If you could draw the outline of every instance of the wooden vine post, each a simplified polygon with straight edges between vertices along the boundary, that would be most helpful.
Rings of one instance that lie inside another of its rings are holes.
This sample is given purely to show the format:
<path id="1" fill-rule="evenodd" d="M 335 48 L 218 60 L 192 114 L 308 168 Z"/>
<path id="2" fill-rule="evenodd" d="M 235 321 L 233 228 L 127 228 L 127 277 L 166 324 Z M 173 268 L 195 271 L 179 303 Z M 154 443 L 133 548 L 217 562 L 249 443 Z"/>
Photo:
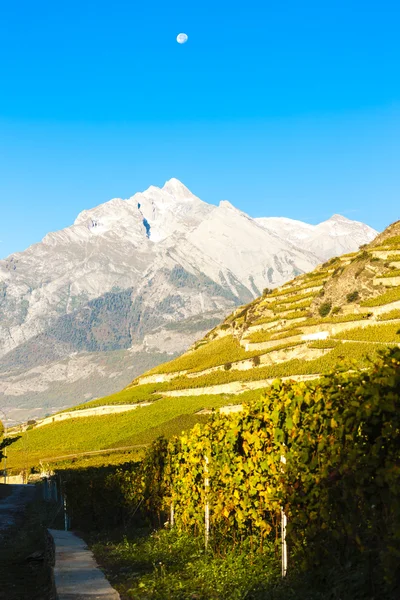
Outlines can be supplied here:
<path id="1" fill-rule="evenodd" d="M 282 574 L 282 578 L 286 576 L 287 572 L 287 546 L 286 537 L 287 517 L 282 506 L 281 511 L 281 540 Z M 286 464 L 286 460 L 285 456 L 281 455 L 281 462 L 284 466 Z M 282 470 L 283 472 L 283 465 Z"/>
<path id="2" fill-rule="evenodd" d="M 207 454 L 204 457 L 205 462 L 204 471 L 205 476 L 204 480 L 205 500 L 205 548 L 207 551 L 209 540 L 210 525 L 209 504 L 208 494 L 209 490 L 209 479 L 208 475 L 209 471 L 208 468 L 209 460 Z"/>
<path id="3" fill-rule="evenodd" d="M 172 529 L 174 526 L 174 506 L 173 502 L 171 502 L 170 511 L 170 528 Z"/>

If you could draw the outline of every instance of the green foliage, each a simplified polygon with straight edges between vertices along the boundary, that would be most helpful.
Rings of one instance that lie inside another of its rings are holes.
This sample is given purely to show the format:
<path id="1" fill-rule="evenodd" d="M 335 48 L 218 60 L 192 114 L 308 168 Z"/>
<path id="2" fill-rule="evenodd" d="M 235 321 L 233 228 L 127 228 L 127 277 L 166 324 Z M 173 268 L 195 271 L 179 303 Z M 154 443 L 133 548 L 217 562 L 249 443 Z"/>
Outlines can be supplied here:
<path id="1" fill-rule="evenodd" d="M 370 307 L 380 306 L 388 304 L 392 302 L 399 301 L 400 299 L 400 287 L 395 287 L 373 298 L 361 302 L 361 306 Z"/>
<path id="2" fill-rule="evenodd" d="M 264 348 L 262 356 L 265 354 L 271 353 L 277 351 L 289 349 L 296 347 L 300 345 L 303 345 L 307 342 L 303 341 L 299 340 L 300 341 L 294 341 L 275 345 L 265 349 Z"/>
<path id="3" fill-rule="evenodd" d="M 163 475 L 167 443 L 166 438 L 160 437 L 153 442 L 140 463 L 129 463 L 116 467 L 111 466 L 102 468 L 63 470 L 58 472 L 62 479 L 64 492 L 68 500 L 69 513 L 74 527 L 87 530 L 97 529 L 101 527 L 115 527 L 121 524 L 125 526 L 134 519 L 136 523 L 147 522 L 153 525 L 161 526 L 161 505 L 164 493 Z"/>
<path id="4" fill-rule="evenodd" d="M 157 384 L 147 384 L 143 385 L 131 386 L 121 391 L 106 397 L 96 399 L 73 407 L 61 412 L 69 412 L 84 409 L 94 408 L 99 406 L 108 405 L 134 404 L 143 402 L 154 401 L 160 398 L 160 395 L 156 393 L 157 389 Z"/>
<path id="5" fill-rule="evenodd" d="M 109 536 L 103 534 L 100 540 L 96 537 L 92 548 L 96 558 L 122 597 L 131 600 L 196 600 L 254 600 L 260 596 L 254 596 L 255 592 L 268 586 L 274 587 L 279 577 L 279 569 L 272 548 L 261 554 L 251 547 L 250 540 L 244 540 L 237 548 L 226 548 L 222 545 L 215 553 L 211 548 L 206 554 L 202 538 L 175 529 L 158 530 L 150 534 L 142 530 L 133 530 L 109 542 Z M 274 594 L 274 600 L 278 599 Z"/>
<path id="6" fill-rule="evenodd" d="M 400 246 L 400 235 L 396 235 L 388 238 L 383 242 L 383 245 L 388 246 Z"/>
<path id="7" fill-rule="evenodd" d="M 379 277 L 384 278 L 400 277 L 400 269 L 393 269 L 383 274 L 380 274 Z"/>
<path id="8" fill-rule="evenodd" d="M 283 296 L 288 296 L 289 299 L 289 294 L 296 294 L 304 290 L 308 290 L 311 288 L 317 287 L 323 284 L 326 280 L 327 276 L 318 274 L 318 277 L 307 282 L 291 287 L 286 287 L 278 288 L 269 296 L 272 298 Z M 314 291 L 310 293 L 316 293 Z"/>
<path id="9" fill-rule="evenodd" d="M 301 323 L 302 328 L 315 325 L 322 325 L 326 323 L 332 323 L 330 324 L 339 323 L 353 322 L 355 321 L 368 319 L 373 313 L 354 314 L 350 314 L 337 316 L 334 316 L 332 310 L 331 316 L 323 318 L 311 318 L 306 320 Z"/>
<path id="10" fill-rule="evenodd" d="M 163 398 L 146 407 L 123 413 L 72 419 L 51 424 L 25 432 L 18 441 L 9 448 L 9 467 L 15 472 L 31 465 L 38 465 L 40 460 L 48 461 L 54 457 L 90 451 L 123 447 L 139 444 L 148 444 L 162 434 L 167 436 L 174 435 L 202 420 L 196 413 L 204 408 L 210 409 L 241 401 L 241 396 L 217 395 L 209 396 L 204 395 L 184 398 Z"/>
<path id="11" fill-rule="evenodd" d="M 252 321 L 252 326 L 255 326 L 263 324 L 267 324 L 277 322 L 281 320 L 285 321 L 287 320 L 291 320 L 307 316 L 308 312 L 302 309 L 300 309 L 292 312 L 288 312 L 288 313 L 282 316 L 266 317 L 260 318 L 253 322 Z"/>
<path id="12" fill-rule="evenodd" d="M 302 331 L 296 327 L 292 328 L 287 328 L 279 330 L 280 331 L 260 330 L 252 333 L 245 339 L 250 343 L 259 343 L 267 341 L 283 339 L 287 337 L 291 337 L 302 333 Z"/>
<path id="13" fill-rule="evenodd" d="M 358 290 L 354 290 L 346 295 L 346 299 L 348 303 L 356 302 L 359 298 L 359 294 Z"/>
<path id="14" fill-rule="evenodd" d="M 283 304 L 277 305 L 273 308 L 273 312 L 276 314 L 284 313 L 286 311 L 291 311 L 305 309 L 310 307 L 315 297 L 310 297 L 310 298 L 301 302 L 294 303 L 289 305 L 287 304 Z M 281 316 L 281 318 L 284 319 L 286 318 L 286 314 Z"/>
<path id="15" fill-rule="evenodd" d="M 259 381 L 265 379 L 271 379 L 279 377 L 288 377 L 296 375 L 306 375 L 326 373 L 335 368 L 342 359 L 347 359 L 361 366 L 368 366 L 369 362 L 368 356 L 374 356 L 381 345 L 355 342 L 344 342 L 336 345 L 332 351 L 316 359 L 307 361 L 303 359 L 293 359 L 279 364 L 251 369 L 246 371 L 232 370 L 228 372 L 224 371 L 218 371 L 192 378 L 188 378 L 184 376 L 178 377 L 165 384 L 164 390 L 181 390 L 212 386 L 229 383 L 235 381 Z"/>
<path id="16" fill-rule="evenodd" d="M 301 302 L 307 299 L 312 298 L 316 295 L 315 291 L 310 292 L 297 294 L 292 295 L 280 300 L 277 302 L 272 302 L 267 305 L 271 310 L 277 309 L 281 311 L 283 310 L 287 310 L 291 307 L 289 306 L 285 308 L 281 305 L 289 305 L 294 304 L 298 302 Z"/>
<path id="17" fill-rule="evenodd" d="M 378 315 L 377 319 L 380 321 L 383 321 L 395 319 L 400 319 L 400 309 L 394 309 L 394 310 Z"/>
<path id="18" fill-rule="evenodd" d="M 357 253 L 354 258 L 353 261 L 360 261 L 368 259 L 370 255 L 369 254 L 366 250 L 362 250 L 362 251 Z"/>
<path id="19" fill-rule="evenodd" d="M 329 276 L 329 272 L 327 271 L 322 271 L 316 270 L 316 271 L 309 273 L 304 276 L 304 280 L 305 282 L 309 281 L 313 281 L 316 279 L 323 277 L 327 278 Z"/>
<path id="20" fill-rule="evenodd" d="M 338 343 L 337 341 L 331 339 L 327 339 L 325 340 L 316 340 L 308 343 L 308 347 L 310 348 L 317 349 L 331 349 L 336 347 Z"/>
<path id="21" fill-rule="evenodd" d="M 326 317 L 330 312 L 332 307 L 332 303 L 330 301 L 322 304 L 321 305 L 319 308 L 319 313 L 321 317 Z"/>
<path id="22" fill-rule="evenodd" d="M 209 342 L 196 350 L 195 352 L 191 351 L 168 363 L 165 363 L 149 372 L 148 374 L 163 373 L 170 373 L 187 370 L 191 372 L 201 371 L 216 366 L 225 364 L 227 362 L 233 362 L 253 357 L 260 352 L 246 352 L 240 345 L 239 341 L 231 335 L 227 335 L 223 337 Z"/>
<path id="23" fill-rule="evenodd" d="M 400 448 L 400 351 L 396 349 L 383 355 L 368 371 L 332 374 L 316 382 L 287 383 L 275 382 L 261 399 L 243 407 L 242 412 L 227 416 L 217 416 L 207 425 L 195 427 L 190 433 L 170 441 L 165 462 L 165 508 L 174 507 L 175 528 L 201 535 L 203 526 L 205 501 L 210 504 L 211 543 L 217 545 L 221 539 L 232 543 L 244 536 L 251 536 L 261 546 L 273 542 L 279 536 L 280 514 L 282 505 L 288 517 L 288 544 L 301 569 L 311 568 L 317 563 L 331 560 L 333 553 L 341 566 L 356 560 L 367 550 L 373 558 L 375 576 L 388 594 L 400 583 L 396 566 L 400 550 L 400 500 L 398 455 Z M 205 488 L 204 477 L 209 479 L 209 487 Z"/>
<path id="24" fill-rule="evenodd" d="M 371 325 L 367 327 L 362 327 L 338 333 L 334 336 L 336 339 L 355 340 L 371 342 L 400 343 L 400 338 L 397 331 L 398 329 L 398 324 L 387 324 Z"/>
<path id="25" fill-rule="evenodd" d="M 398 456 L 400 449 L 400 349 L 382 354 L 368 370 L 332 373 L 315 382 L 274 382 L 263 396 L 258 395 L 238 413 L 225 416 L 215 414 L 211 421 L 165 443 L 159 439 L 147 454 L 142 464 L 115 470 L 105 477 L 100 485 L 91 476 L 78 478 L 66 491 L 75 511 L 81 511 L 83 525 L 97 528 L 103 519 L 108 522 L 119 514 L 123 523 L 140 518 L 155 526 L 174 509 L 174 530 L 156 534 L 139 542 L 125 541 L 117 547 L 94 548 L 106 563 L 107 570 L 113 569 L 108 560 L 117 562 L 117 586 L 124 586 L 126 569 L 137 569 L 125 591 L 126 598 L 177 598 L 242 599 L 246 598 L 286 600 L 299 598 L 347 600 L 370 598 L 371 588 L 377 600 L 395 600 L 400 584 L 400 575 L 397 568 L 400 551 L 400 500 Z M 290 555 L 290 579 L 280 584 L 265 573 L 276 573 L 282 506 L 288 518 L 287 536 Z M 206 500 L 210 508 L 210 549 L 206 556 L 200 551 L 204 529 L 204 509 Z M 91 513 L 85 517 L 83 511 L 92 501 Z M 214 567 L 217 556 L 227 561 Z M 155 565 L 153 570 L 141 567 L 142 563 Z"/>

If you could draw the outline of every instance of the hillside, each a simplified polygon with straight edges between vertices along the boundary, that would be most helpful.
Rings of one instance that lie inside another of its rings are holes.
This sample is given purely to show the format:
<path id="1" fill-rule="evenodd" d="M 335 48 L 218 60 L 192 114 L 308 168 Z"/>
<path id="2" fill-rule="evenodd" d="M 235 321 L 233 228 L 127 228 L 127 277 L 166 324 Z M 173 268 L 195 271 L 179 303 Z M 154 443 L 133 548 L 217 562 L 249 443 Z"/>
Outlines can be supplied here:
<path id="1" fill-rule="evenodd" d="M 298 274 L 310 271 L 327 257 L 357 249 L 360 244 L 373 240 L 377 232 L 365 225 L 336 215 L 318 226 L 302 225 L 309 235 L 295 236 L 301 224 L 289 220 L 253 219 L 226 201 L 214 206 L 199 199 L 178 180 L 172 178 L 161 189 L 153 186 L 125 200 L 117 198 L 79 214 L 72 226 L 50 233 L 39 243 L 0 261 L 0 399 L 10 418 L 18 420 L 53 412 L 69 405 L 117 391 L 137 375 L 175 355 L 181 353 L 218 323 L 236 307 L 257 297 L 265 287 L 278 287 Z M 121 365 L 130 365 L 129 369 L 117 367 L 116 352 Z"/>
<path id="2" fill-rule="evenodd" d="M 232 410 L 243 401 L 256 396 L 276 378 L 309 379 L 330 371 L 345 360 L 349 361 L 343 368 L 351 368 L 353 364 L 367 368 L 370 360 L 380 349 L 400 344 L 400 222 L 396 222 L 358 252 L 329 260 L 310 273 L 301 275 L 276 290 L 265 290 L 263 296 L 236 310 L 220 325 L 213 329 L 182 356 L 159 366 L 137 378 L 121 392 L 70 409 L 61 415 L 54 415 L 52 424 L 34 427 L 10 448 L 10 464 L 16 468 L 66 454 L 146 444 L 162 433 L 168 435 L 179 432 L 201 419 L 213 408 Z M 103 406 L 138 404 L 138 409 L 112 415 L 74 418 L 76 411 Z"/>

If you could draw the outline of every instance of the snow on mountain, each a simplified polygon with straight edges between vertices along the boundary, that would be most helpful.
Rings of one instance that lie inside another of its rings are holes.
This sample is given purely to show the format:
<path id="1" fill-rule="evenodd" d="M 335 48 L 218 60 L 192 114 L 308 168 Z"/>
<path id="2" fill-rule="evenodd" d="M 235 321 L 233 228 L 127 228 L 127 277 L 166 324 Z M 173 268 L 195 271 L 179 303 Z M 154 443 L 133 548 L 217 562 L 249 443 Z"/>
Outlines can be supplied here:
<path id="1" fill-rule="evenodd" d="M 275 217 L 263 217 L 254 219 L 268 231 L 272 231 L 296 244 L 300 248 L 308 250 L 317 256 L 322 262 L 334 256 L 356 251 L 363 244 L 368 243 L 374 239 L 378 232 L 365 224 L 357 221 L 352 221 L 341 215 L 335 214 L 329 219 L 315 226 L 292 219 Z"/>
<path id="2" fill-rule="evenodd" d="M 5 399 L 12 398 L 16 375 L 21 389 L 25 370 L 49 364 L 60 360 L 74 353 L 98 353 L 139 348 L 148 352 L 184 350 L 179 344 L 187 345 L 238 305 L 248 301 L 260 294 L 264 287 L 277 287 L 300 273 L 310 271 L 319 263 L 335 255 L 355 250 L 375 236 L 376 232 L 364 224 L 352 221 L 338 215 L 316 226 L 284 218 L 252 218 L 225 200 L 217 206 L 206 203 L 194 195 L 178 179 L 171 179 L 161 188 L 153 186 L 127 199 L 115 198 L 94 208 L 82 211 L 70 227 L 46 235 L 42 241 L 0 261 L 0 353 L 3 357 L 0 378 L 0 393 Z M 99 376 L 85 386 L 97 392 Z M 64 393 L 57 387 L 56 397 L 62 402 Z M 43 379 L 45 388 L 50 385 L 48 379 Z M 120 381 L 115 378 L 115 390 Z M 29 401 L 29 391 L 23 397 Z"/>

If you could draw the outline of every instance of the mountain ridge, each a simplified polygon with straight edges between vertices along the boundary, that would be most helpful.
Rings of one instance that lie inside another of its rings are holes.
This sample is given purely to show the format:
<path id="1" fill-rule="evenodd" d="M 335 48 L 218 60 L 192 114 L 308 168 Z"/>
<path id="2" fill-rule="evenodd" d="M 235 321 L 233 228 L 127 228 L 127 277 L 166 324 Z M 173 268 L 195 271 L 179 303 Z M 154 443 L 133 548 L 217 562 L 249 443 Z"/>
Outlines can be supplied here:
<path id="1" fill-rule="evenodd" d="M 400 346 L 400 221 L 393 224 L 357 252 L 333 258 L 318 266 L 312 272 L 300 275 L 276 289 L 265 289 L 262 295 L 237 308 L 180 356 L 157 366 L 136 377 L 120 392 L 75 406 L 30 429 L 30 462 L 46 459 L 51 466 L 53 457 L 79 452 L 104 449 L 104 456 L 95 457 L 95 464 L 123 462 L 132 457 L 137 458 L 137 450 L 125 447 L 149 443 L 160 435 L 170 436 L 186 430 L 215 410 L 237 412 L 243 403 L 259 398 L 276 379 L 304 381 L 319 378 L 332 371 L 362 368 L 367 376 L 371 358 L 391 346 Z M 26 463 L 23 439 L 10 447 L 10 463 L 17 468 Z M 98 407 L 107 407 L 108 416 L 95 416 Z M 121 405 L 119 414 L 112 414 L 112 405 Z M 82 461 L 87 465 L 89 458 L 78 458 L 75 467 Z M 74 412 L 86 410 L 78 418 L 74 419 Z M 109 448 L 115 449 L 111 458 L 106 454 Z M 139 410 L 125 410 L 133 404 Z"/>
<path id="2" fill-rule="evenodd" d="M 181 352 L 195 339 L 207 332 L 211 318 L 217 323 L 236 306 L 254 299 L 266 287 L 277 287 L 297 274 L 311 271 L 321 260 L 315 249 L 320 242 L 313 238 L 313 251 L 273 229 L 267 228 L 226 201 L 217 206 L 202 201 L 176 179 L 170 179 L 161 189 L 154 186 L 125 200 L 116 198 L 88 210 L 81 211 L 72 226 L 47 234 L 42 241 L 0 261 L 0 390 L 3 406 L 34 404 L 39 400 L 36 393 L 20 395 L 21 370 L 26 370 L 25 387 L 33 376 L 32 369 L 47 365 L 56 372 L 55 364 L 72 353 L 103 352 L 125 351 L 132 347 L 147 353 L 150 368 L 167 352 Z M 42 410 L 46 411 L 58 401 L 62 403 L 63 394 L 55 380 L 53 388 L 46 378 Z M 340 250 L 354 244 L 354 227 L 338 238 Z M 375 231 L 363 225 L 360 239 L 364 243 L 376 235 Z M 321 257 L 336 251 L 335 240 L 328 235 L 329 247 L 322 247 Z M 171 334 L 167 326 L 179 323 L 181 336 Z M 93 396 L 97 396 L 96 380 L 92 378 Z M 118 375 L 114 385 L 128 383 Z M 199 328 L 194 332 L 193 317 Z M 85 365 L 87 357 L 82 354 L 82 360 Z M 90 386 L 86 381 L 84 394 Z"/>

